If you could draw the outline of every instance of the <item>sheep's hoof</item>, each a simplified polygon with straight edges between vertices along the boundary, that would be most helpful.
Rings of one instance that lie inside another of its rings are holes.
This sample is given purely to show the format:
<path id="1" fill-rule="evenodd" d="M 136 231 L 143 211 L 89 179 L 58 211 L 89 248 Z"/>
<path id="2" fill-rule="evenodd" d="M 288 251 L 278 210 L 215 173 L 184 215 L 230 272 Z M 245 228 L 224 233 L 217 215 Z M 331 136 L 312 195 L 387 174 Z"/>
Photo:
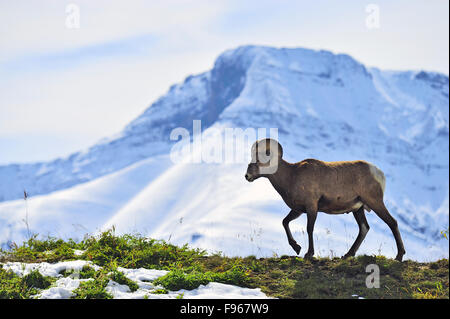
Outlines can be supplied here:
<path id="1" fill-rule="evenodd" d="M 308 252 L 307 252 L 304 257 L 304 259 L 313 259 L 313 257 L 314 253 Z"/>
<path id="2" fill-rule="evenodd" d="M 403 254 L 400 254 L 396 256 L 395 260 L 400 261 L 398 262 L 402 262 Z"/>
<path id="3" fill-rule="evenodd" d="M 292 248 L 293 248 L 297 255 L 300 253 L 301 247 L 301 246 L 296 243 L 291 243 L 293 244 L 290 244 Z"/>
<path id="4" fill-rule="evenodd" d="M 342 259 L 346 259 L 350 257 L 354 257 L 356 255 L 354 254 L 349 253 L 345 254 L 342 258 Z"/>

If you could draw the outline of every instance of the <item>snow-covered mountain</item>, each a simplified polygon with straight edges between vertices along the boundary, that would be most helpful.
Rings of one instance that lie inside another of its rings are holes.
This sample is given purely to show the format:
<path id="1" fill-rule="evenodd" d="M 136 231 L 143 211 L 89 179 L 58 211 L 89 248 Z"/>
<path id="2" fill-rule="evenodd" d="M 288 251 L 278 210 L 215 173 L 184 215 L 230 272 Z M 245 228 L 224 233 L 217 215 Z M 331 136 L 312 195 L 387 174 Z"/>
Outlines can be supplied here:
<path id="1" fill-rule="evenodd" d="M 297 161 L 310 157 L 327 161 L 362 159 L 374 163 L 384 171 L 387 178 L 385 201 L 393 216 L 398 220 L 407 252 L 406 258 L 425 260 L 448 256 L 448 241 L 439 234 L 449 225 L 449 120 L 448 77 L 438 73 L 419 71 L 385 71 L 366 67 L 348 55 L 304 49 L 282 49 L 254 46 L 246 46 L 225 52 L 217 58 L 213 70 L 187 78 L 183 83 L 175 85 L 116 136 L 104 140 L 84 151 L 48 163 L 0 166 L 0 242 L 21 241 L 28 234 L 24 220 L 28 209 L 28 223 L 32 232 L 75 238 L 113 226 L 120 232 L 136 231 L 150 236 L 224 252 L 229 255 L 254 255 L 292 254 L 280 222 L 289 211 L 268 181 L 261 178 L 250 185 L 244 179 L 247 163 L 208 163 L 172 162 L 169 153 L 175 142 L 169 139 L 173 128 L 182 127 L 192 132 L 193 120 L 201 120 L 203 132 L 202 147 L 213 149 L 222 142 L 225 128 L 278 128 L 278 138 L 283 146 L 286 160 Z M 315 227 L 316 254 L 323 256 L 344 254 L 351 245 L 357 233 L 357 226 L 351 214 L 336 216 L 320 214 Z M 371 229 L 359 252 L 395 256 L 395 242 L 388 228 L 373 212 L 367 216 Z M 294 234 L 305 252 L 307 247 L 305 216 L 291 223 Z M 22 199 L 24 188 L 32 195 L 26 202 Z M 239 146 L 233 146 L 236 152 L 248 151 Z"/>

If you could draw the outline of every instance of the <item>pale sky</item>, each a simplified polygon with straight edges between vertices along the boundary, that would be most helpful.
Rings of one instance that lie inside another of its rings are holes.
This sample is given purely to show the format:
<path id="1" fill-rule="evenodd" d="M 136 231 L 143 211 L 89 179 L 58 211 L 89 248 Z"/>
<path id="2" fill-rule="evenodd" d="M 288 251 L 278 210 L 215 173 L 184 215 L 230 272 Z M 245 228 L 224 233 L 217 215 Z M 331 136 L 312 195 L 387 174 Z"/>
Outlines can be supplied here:
<path id="1" fill-rule="evenodd" d="M 183 0 L 148 1 L 76 0 L 72 1 L 50 0 L 0 0 L 0 164 L 51 160 L 88 147 L 102 138 L 118 132 L 129 122 L 141 113 L 157 98 L 165 93 L 172 84 L 183 81 L 186 76 L 203 72 L 211 68 L 216 57 L 224 50 L 247 44 L 322 49 L 349 54 L 367 66 L 374 66 L 384 69 L 437 71 L 448 75 L 449 63 L 449 2 L 445 0 L 327 1 L 271 0 L 221 1 Z M 378 27 L 368 28 L 366 21 L 373 11 L 365 11 L 371 3 L 379 9 Z M 76 23 L 77 8 L 79 11 L 79 28 L 72 28 Z"/>

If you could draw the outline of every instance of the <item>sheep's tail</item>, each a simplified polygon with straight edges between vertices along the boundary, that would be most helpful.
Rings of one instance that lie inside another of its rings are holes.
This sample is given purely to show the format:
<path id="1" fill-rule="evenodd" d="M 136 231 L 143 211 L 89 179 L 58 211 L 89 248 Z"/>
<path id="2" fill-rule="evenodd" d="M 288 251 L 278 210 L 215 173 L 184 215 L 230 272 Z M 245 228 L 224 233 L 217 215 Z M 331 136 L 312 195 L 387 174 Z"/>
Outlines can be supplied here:
<path id="1" fill-rule="evenodd" d="M 384 174 L 379 168 L 372 164 L 369 165 L 370 171 L 371 173 L 374 178 L 380 185 L 382 189 L 383 194 L 384 194 L 386 183 L 386 179 Z"/>

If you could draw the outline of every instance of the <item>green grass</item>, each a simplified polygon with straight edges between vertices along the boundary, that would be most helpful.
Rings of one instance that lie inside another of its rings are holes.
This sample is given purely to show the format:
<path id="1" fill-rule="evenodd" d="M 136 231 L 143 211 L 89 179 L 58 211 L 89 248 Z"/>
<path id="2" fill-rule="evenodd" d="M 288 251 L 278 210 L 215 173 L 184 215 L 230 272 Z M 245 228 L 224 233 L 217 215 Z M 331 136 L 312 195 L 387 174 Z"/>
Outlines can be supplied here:
<path id="1" fill-rule="evenodd" d="M 139 287 L 138 286 L 135 282 L 128 278 L 121 272 L 117 270 L 113 270 L 111 274 L 110 275 L 110 279 L 122 285 L 127 285 L 130 289 L 131 293 L 132 292 L 136 291 Z"/>
<path id="2" fill-rule="evenodd" d="M 38 271 L 32 271 L 27 275 L 20 277 L 15 274 L 11 271 L 8 271 L 0 267 L 0 299 L 28 299 L 35 295 L 39 292 L 39 289 L 45 289 L 51 286 L 51 285 L 55 280 L 54 278 L 42 276 Z"/>
<path id="3" fill-rule="evenodd" d="M 110 280 L 117 282 L 119 284 L 128 286 L 132 292 L 136 291 L 139 288 L 137 283 L 128 278 L 121 272 L 117 270 L 115 264 L 110 264 L 99 270 L 96 270 L 89 266 L 84 266 L 81 271 L 76 273 L 79 279 L 94 279 L 87 281 L 81 282 L 78 288 L 73 291 L 74 294 L 73 299 L 110 299 L 113 297 L 105 289 Z M 75 275 L 75 271 L 67 271 L 62 273 L 63 276 L 70 276 Z"/>
<path id="4" fill-rule="evenodd" d="M 9 251 L 0 250 L 0 262 L 10 261 L 25 262 L 40 262 L 45 261 L 50 263 L 65 260 L 77 259 L 74 253 L 74 249 L 82 249 L 83 245 L 82 243 L 77 243 L 72 240 L 65 241 L 53 237 L 49 237 L 45 240 L 41 240 L 37 239 L 37 235 L 34 235 L 20 246 L 13 243 Z"/>
<path id="5" fill-rule="evenodd" d="M 159 294 L 182 289 L 193 289 L 212 281 L 252 288 L 259 288 L 269 296 L 280 298 L 351 298 L 356 295 L 366 298 L 449 298 L 449 269 L 448 258 L 433 262 L 423 263 L 407 260 L 401 263 L 381 256 L 360 256 L 343 260 L 339 258 L 318 258 L 311 260 L 287 256 L 258 259 L 254 256 L 242 257 L 227 257 L 220 254 L 209 255 L 203 250 L 190 248 L 186 245 L 179 247 L 166 242 L 147 238 L 139 235 L 126 235 L 116 236 L 113 229 L 96 236 L 89 236 L 78 242 L 71 240 L 65 241 L 54 238 L 39 241 L 36 236 L 20 246 L 14 245 L 7 251 L 0 251 L 0 263 L 8 261 L 34 262 L 82 259 L 91 261 L 104 268 L 98 271 L 87 266 L 79 273 L 80 278 L 94 278 L 80 284 L 78 289 L 74 290 L 75 298 L 112 298 L 104 289 L 110 280 L 129 286 L 132 292 L 139 287 L 122 273 L 116 267 L 163 269 L 170 272 L 152 283 L 161 286 L 156 290 Z M 20 278 L 0 268 L 0 298 L 28 298 L 38 292 L 41 279 Z M 366 266 L 370 264 L 377 264 L 380 270 L 380 288 L 366 288 Z M 84 250 L 83 256 L 74 256 L 74 249 Z M 64 276 L 71 275 L 68 271 Z"/>
<path id="6" fill-rule="evenodd" d="M 85 281 L 80 283 L 79 287 L 73 290 L 74 296 L 71 298 L 76 299 L 111 299 L 114 297 L 105 290 L 105 289 L 109 281 L 109 277 L 104 272 L 100 272 L 94 276 L 92 280 Z"/>
<path id="7" fill-rule="evenodd" d="M 79 279 L 86 279 L 93 278 L 96 274 L 96 273 L 95 269 L 87 265 L 85 265 L 81 270 L 81 271 L 76 272 L 73 270 L 63 271 L 59 273 L 65 277 L 71 276 L 75 276 Z"/>
<path id="8" fill-rule="evenodd" d="M 174 291 L 182 289 L 191 290 L 197 288 L 201 285 L 205 285 L 211 282 L 217 282 L 239 286 L 250 286 L 250 278 L 243 268 L 239 267 L 235 267 L 223 272 L 215 272 L 209 271 L 205 272 L 193 271 L 187 273 L 180 269 L 173 270 L 166 275 L 161 277 L 154 281 L 154 284 L 161 285 L 166 289 Z"/>

